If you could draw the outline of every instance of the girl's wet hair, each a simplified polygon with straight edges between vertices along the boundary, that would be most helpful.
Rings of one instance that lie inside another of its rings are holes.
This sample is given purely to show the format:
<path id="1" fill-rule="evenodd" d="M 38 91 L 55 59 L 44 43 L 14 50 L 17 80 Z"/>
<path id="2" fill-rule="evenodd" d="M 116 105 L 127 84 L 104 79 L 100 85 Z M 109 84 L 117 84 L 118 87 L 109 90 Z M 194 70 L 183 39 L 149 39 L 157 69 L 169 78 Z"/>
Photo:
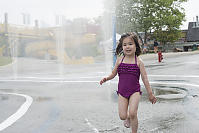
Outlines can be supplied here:
<path id="1" fill-rule="evenodd" d="M 138 37 L 136 33 L 130 32 L 131 33 L 126 33 L 122 35 L 121 36 L 121 37 L 117 46 L 116 51 L 116 55 L 120 55 L 123 54 L 123 47 L 122 49 L 123 40 L 128 37 L 132 37 L 131 38 L 134 42 L 136 46 L 136 52 L 135 53 L 138 57 L 141 53 L 141 48 L 138 41 Z"/>

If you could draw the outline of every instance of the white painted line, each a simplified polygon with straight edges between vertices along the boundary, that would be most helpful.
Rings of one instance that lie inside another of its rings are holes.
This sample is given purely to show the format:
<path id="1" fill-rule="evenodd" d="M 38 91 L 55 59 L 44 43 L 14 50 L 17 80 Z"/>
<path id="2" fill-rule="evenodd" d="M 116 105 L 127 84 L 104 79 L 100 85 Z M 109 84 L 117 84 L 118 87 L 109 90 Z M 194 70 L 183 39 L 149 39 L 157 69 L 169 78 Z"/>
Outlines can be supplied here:
<path id="1" fill-rule="evenodd" d="M 32 97 L 28 96 L 28 95 L 13 93 L 0 93 L 2 94 L 15 95 L 25 97 L 26 100 L 17 111 L 1 123 L 0 124 L 0 131 L 1 131 L 12 125 L 14 123 L 19 119 L 26 113 L 33 101 Z"/>
<path id="2" fill-rule="evenodd" d="M 187 77 L 194 78 L 199 78 L 199 75 L 149 75 L 147 76 L 154 77 L 184 77 L 189 78 Z"/>
<path id="3" fill-rule="evenodd" d="M 98 83 L 101 81 L 87 80 L 24 80 L 14 79 L 12 80 L 0 80 L 0 81 L 5 82 L 29 82 L 44 83 L 60 83 L 58 82 L 63 83 Z M 153 84 L 160 84 L 175 85 L 184 85 L 188 86 L 199 87 L 199 85 L 195 84 L 181 83 L 173 83 L 159 82 L 155 82 L 151 81 L 148 83 Z M 108 82 L 113 83 L 118 83 L 118 81 L 108 81 L 107 84 Z M 140 84 L 144 85 L 143 84 L 142 81 Z"/>
<path id="4" fill-rule="evenodd" d="M 84 78 L 82 79 L 89 78 L 87 79 L 92 78 L 90 79 L 97 78 L 103 78 L 105 76 L 103 75 L 101 76 L 89 76 L 85 77 L 87 76 L 83 77 L 78 77 L 80 78 Z"/>
<path id="5" fill-rule="evenodd" d="M 34 76 L 36 77 L 25 76 L 21 77 L 23 76 L 17 76 L 17 78 L 12 77 L 14 76 L 7 77 L 3 78 L 5 77 L 0 77 L 0 80 L 8 79 L 12 80 L 13 79 L 29 79 L 27 80 L 32 79 L 37 79 L 41 80 L 39 79 L 43 80 L 41 79 L 48 80 L 60 80 L 71 79 L 71 78 L 72 77 L 62 77 L 58 75 L 55 77 L 56 76 L 52 77 L 48 76 L 44 77 L 40 76 L 42 77 Z M 72 79 L 77 79 L 77 78 L 73 77 L 72 78 Z M 77 77 L 79 78 L 83 78 L 81 77 Z"/>
<path id="6" fill-rule="evenodd" d="M 85 118 L 86 123 L 95 133 L 99 133 L 98 129 L 96 128 L 89 122 L 87 118 Z"/>
<path id="7" fill-rule="evenodd" d="M 28 82 L 45 83 L 60 83 L 58 82 L 63 83 L 99 83 L 99 81 L 93 80 L 68 80 L 65 78 L 40 78 L 38 77 L 37 79 L 35 76 L 34 79 L 30 79 L 26 78 L 28 79 L 23 78 L 25 79 L 12 79 L 8 78 L 8 79 L 3 78 L 5 79 L 0 78 L 0 81 L 3 82 Z M 156 77 L 175 77 L 177 78 L 182 77 L 186 77 L 186 78 L 190 77 L 195 78 L 199 78 L 199 75 L 149 75 L 147 76 Z M 151 82 L 149 83 L 153 83 L 170 84 L 183 85 L 187 83 L 173 83 L 157 82 Z M 117 81 L 111 80 L 113 81 L 108 81 L 112 83 L 117 83 Z M 198 85 L 188 84 L 186 85 L 194 86 L 198 87 Z M 29 77 L 29 78 L 33 78 L 34 77 Z M 81 78 L 86 78 L 87 77 L 83 77 Z M 89 77 L 92 78 L 94 77 Z M 82 77 L 78 77 L 80 78 Z"/>
<path id="8" fill-rule="evenodd" d="M 84 76 L 80 77 L 77 78 L 76 76 L 74 77 L 69 76 L 71 77 L 59 77 L 59 74 L 56 78 L 54 77 L 32 77 L 28 76 L 30 77 L 24 77 L 26 76 L 22 77 L 19 76 L 16 78 L 21 79 L 44 79 L 49 80 L 47 79 L 52 80 L 60 80 L 71 79 L 75 79 L 88 78 L 93 78 L 91 79 L 95 78 L 99 78 L 100 77 L 101 78 L 105 76 L 101 75 L 103 76 L 85 76 L 83 77 Z M 12 77 L 9 78 L 12 79 Z M 1 81 L 1 77 L 0 79 Z M 4 79 L 3 77 L 2 79 Z"/>
<path id="9" fill-rule="evenodd" d="M 89 79 L 90 77 L 90 79 L 102 77 L 104 76 L 89 76 L 91 77 L 87 76 L 89 77 L 82 77 L 74 78 L 72 79 L 71 77 L 69 81 L 68 79 L 70 78 L 64 77 L 52 78 L 45 77 L 47 78 L 37 77 L 21 77 L 15 78 L 15 79 L 10 77 L 6 78 L 0 78 L 0 81 L 5 82 L 53 82 L 51 83 L 57 82 L 74 83 L 89 83 L 91 82 L 96 83 L 100 81 L 88 80 L 78 80 L 79 79 L 87 79 L 85 78 Z M 147 75 L 150 77 L 173 77 L 178 78 L 182 77 L 187 78 L 199 78 L 199 75 Z M 111 81 L 109 82 L 113 82 L 115 81 Z M 116 78 L 118 78 L 117 76 Z M 74 79 L 78 79 L 76 80 Z"/>
<path id="10" fill-rule="evenodd" d="M 183 83 L 172 83 L 158 82 L 149 82 L 152 84 L 160 84 L 173 85 L 183 85 L 195 87 L 199 87 L 199 85 L 195 84 Z"/>
<path id="11" fill-rule="evenodd" d="M 3 82 L 30 82 L 43 83 L 43 82 L 46 83 L 44 82 L 49 83 L 59 83 L 57 82 L 64 83 L 98 83 L 101 81 L 95 81 L 89 80 L 91 81 L 85 80 L 27 80 L 23 79 L 25 80 L 19 79 L 2 79 L 4 80 L 1 79 L 0 81 Z"/>

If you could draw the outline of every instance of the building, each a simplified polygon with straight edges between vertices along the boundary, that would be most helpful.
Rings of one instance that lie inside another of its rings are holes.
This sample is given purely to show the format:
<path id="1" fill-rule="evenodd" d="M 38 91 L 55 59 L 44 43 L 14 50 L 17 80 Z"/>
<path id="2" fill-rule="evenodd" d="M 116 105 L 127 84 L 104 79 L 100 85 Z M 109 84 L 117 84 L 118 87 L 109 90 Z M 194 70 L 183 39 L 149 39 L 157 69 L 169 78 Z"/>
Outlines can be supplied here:
<path id="1" fill-rule="evenodd" d="M 187 36 L 187 42 L 199 42 L 199 23 L 198 16 L 196 16 L 196 22 L 189 22 Z"/>

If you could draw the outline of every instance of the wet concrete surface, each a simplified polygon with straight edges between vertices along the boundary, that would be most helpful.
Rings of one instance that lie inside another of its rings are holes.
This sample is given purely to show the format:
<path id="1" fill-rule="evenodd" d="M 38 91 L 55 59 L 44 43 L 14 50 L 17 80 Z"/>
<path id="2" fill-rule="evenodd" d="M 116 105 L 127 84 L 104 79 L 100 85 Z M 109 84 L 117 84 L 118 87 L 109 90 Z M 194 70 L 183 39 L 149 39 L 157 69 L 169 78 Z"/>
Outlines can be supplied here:
<path id="1" fill-rule="evenodd" d="M 1 91 L 5 89 L 0 89 L 0 123 L 1 123 L 14 113 L 15 113 L 17 109 L 22 105 L 20 104 L 23 104 L 25 100 L 23 97 L 15 96 L 8 94 L 4 93 L 6 94 L 3 94 L 1 93 L 6 91 Z"/>
<path id="2" fill-rule="evenodd" d="M 113 80 L 101 86 L 99 84 L 99 80 L 111 70 L 106 70 L 105 63 L 100 63 L 89 65 L 83 65 L 65 66 L 63 73 L 65 75 L 60 76 L 60 71 L 54 71 L 57 67 L 55 62 L 46 63 L 43 61 L 39 64 L 39 60 L 32 60 L 38 65 L 35 64 L 34 68 L 27 68 L 29 64 L 25 63 L 27 59 L 22 59 L 22 63 L 18 63 L 18 76 L 14 78 L 6 72 L 12 72 L 12 69 L 6 68 L 6 71 L 1 70 L 0 72 L 2 76 L 0 81 L 0 123 L 7 117 L 16 111 L 19 106 L 23 103 L 24 99 L 19 97 L 15 97 L 1 94 L 1 92 L 7 92 L 22 93 L 30 96 L 33 98 L 33 102 L 27 113 L 21 118 L 9 127 L 2 131 L 2 133 L 71 133 L 129 133 L 130 129 L 124 128 L 121 120 L 119 119 L 117 107 L 117 96 L 116 92 L 117 88 L 117 77 Z M 199 129 L 198 125 L 199 119 L 198 110 L 199 112 L 199 81 L 199 63 L 197 59 L 199 55 L 189 55 L 191 56 L 176 57 L 165 59 L 163 63 L 159 64 L 156 60 L 146 60 L 145 64 L 150 82 L 154 92 L 156 91 L 156 95 L 162 95 L 179 94 L 182 92 L 186 92 L 185 96 L 178 99 L 173 98 L 169 99 L 159 98 L 155 105 L 149 103 L 146 91 L 142 83 L 142 88 L 143 94 L 139 106 L 138 114 L 139 124 L 139 133 L 198 133 Z M 7 111 L 10 113 L 5 113 Z"/>

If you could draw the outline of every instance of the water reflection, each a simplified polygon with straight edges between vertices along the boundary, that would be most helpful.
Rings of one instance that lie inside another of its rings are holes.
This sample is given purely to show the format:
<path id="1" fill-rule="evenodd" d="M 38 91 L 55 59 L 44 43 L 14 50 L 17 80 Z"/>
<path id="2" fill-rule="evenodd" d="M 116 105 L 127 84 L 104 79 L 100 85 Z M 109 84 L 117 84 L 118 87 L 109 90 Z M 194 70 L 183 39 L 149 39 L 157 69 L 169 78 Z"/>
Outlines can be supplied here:
<path id="1" fill-rule="evenodd" d="M 154 93 L 160 102 L 160 100 L 179 100 L 184 99 L 187 95 L 187 89 L 182 87 L 172 86 L 157 85 L 153 85 L 151 86 L 154 92 Z M 142 93 L 143 91 L 141 101 L 149 102 L 148 101 L 148 96 L 144 87 L 145 86 L 140 87 L 142 88 Z M 111 96 L 111 101 L 114 102 L 118 102 L 118 96 L 116 92 L 117 91 L 112 91 L 111 95 L 110 98 Z M 197 97 L 197 95 L 193 95 L 196 97 Z"/>
<path id="2" fill-rule="evenodd" d="M 0 94 L 0 101 L 4 101 L 9 99 L 9 97 L 7 96 L 2 96 L 4 95 L 1 96 Z"/>
<path id="3" fill-rule="evenodd" d="M 53 100 L 53 98 L 51 97 L 38 97 L 34 100 L 40 102 L 44 102 Z"/>
<path id="4" fill-rule="evenodd" d="M 171 132 L 171 133 L 175 132 L 177 127 L 182 126 L 181 124 L 182 122 L 187 120 L 188 115 L 184 109 L 187 105 L 184 105 L 184 101 L 186 101 L 186 96 L 179 98 L 179 95 L 181 95 L 185 92 L 187 92 L 187 89 L 182 87 L 177 86 L 165 85 L 156 84 L 154 85 L 152 84 L 151 86 L 154 91 L 156 96 L 168 96 L 168 99 L 163 97 L 159 97 L 157 102 L 154 106 L 149 102 L 148 97 L 146 90 L 143 85 L 142 87 L 141 85 L 142 90 L 142 94 L 141 99 L 139 106 L 139 114 L 138 112 L 139 118 L 139 123 L 140 127 L 139 128 L 141 132 L 146 133 L 150 132 L 154 133 L 163 132 L 167 132 L 165 133 Z M 118 102 L 118 98 L 117 94 L 115 90 L 116 86 L 115 85 L 111 85 L 106 89 L 110 89 L 112 93 L 111 93 L 110 97 L 112 102 L 116 103 Z M 174 96 L 176 97 L 171 97 Z"/>
<path id="5" fill-rule="evenodd" d="M 152 87 L 157 98 L 161 99 L 162 100 L 169 100 L 184 99 L 187 95 L 187 90 L 185 88 L 173 86 L 170 86 L 166 85 L 168 86 L 160 85 L 156 85 L 152 86 Z"/>

